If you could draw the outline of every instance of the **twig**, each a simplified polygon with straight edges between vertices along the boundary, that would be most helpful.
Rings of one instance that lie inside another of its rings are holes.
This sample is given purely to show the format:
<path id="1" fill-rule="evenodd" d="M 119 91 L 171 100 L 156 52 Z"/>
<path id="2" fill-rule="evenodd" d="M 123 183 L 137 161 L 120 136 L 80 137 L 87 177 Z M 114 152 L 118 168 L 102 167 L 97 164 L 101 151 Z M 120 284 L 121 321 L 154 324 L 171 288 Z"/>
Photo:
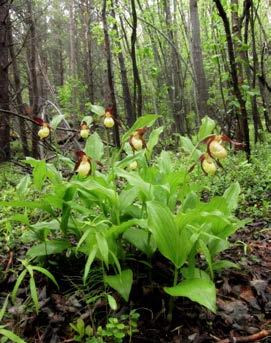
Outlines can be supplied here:
<path id="1" fill-rule="evenodd" d="M 248 336 L 239 337 L 235 337 L 224 339 L 217 342 L 219 343 L 242 343 L 255 342 L 264 338 L 271 336 L 271 330 L 263 330 L 255 334 Z"/>
<path id="2" fill-rule="evenodd" d="M 5 272 L 8 272 L 9 268 L 13 261 L 13 257 L 14 255 L 13 251 L 10 251 L 9 254 L 9 259 L 7 265 L 5 269 Z"/>

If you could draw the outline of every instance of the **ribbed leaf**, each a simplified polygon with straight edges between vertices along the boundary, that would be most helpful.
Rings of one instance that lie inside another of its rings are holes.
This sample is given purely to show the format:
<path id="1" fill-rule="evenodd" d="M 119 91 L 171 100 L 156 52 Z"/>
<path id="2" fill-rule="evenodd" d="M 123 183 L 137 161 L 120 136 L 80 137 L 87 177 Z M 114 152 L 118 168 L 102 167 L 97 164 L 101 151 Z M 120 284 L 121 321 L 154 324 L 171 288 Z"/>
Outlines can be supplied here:
<path id="1" fill-rule="evenodd" d="M 152 131 L 149 137 L 147 145 L 146 155 L 148 159 L 150 159 L 152 155 L 152 153 L 154 148 L 157 144 L 158 143 L 160 134 L 163 132 L 163 127 L 160 127 Z"/>
<path id="2" fill-rule="evenodd" d="M 127 140 L 134 131 L 140 128 L 152 126 L 159 116 L 157 115 L 146 115 L 139 117 L 137 120 L 129 130 L 123 135 L 121 140 L 123 144 L 126 140 Z"/>
<path id="3" fill-rule="evenodd" d="M 66 250 L 70 247 L 70 243 L 68 241 L 64 240 L 50 240 L 52 241 L 47 241 L 34 246 L 28 250 L 27 255 L 28 257 L 33 258 L 40 256 L 44 256 L 48 255 L 61 253 L 65 250 Z"/>
<path id="4" fill-rule="evenodd" d="M 55 130 L 57 127 L 65 117 L 64 115 L 60 114 L 59 115 L 55 115 L 52 119 L 50 123 L 51 128 Z"/>
<path id="5" fill-rule="evenodd" d="M 95 132 L 89 136 L 86 142 L 86 145 L 84 150 L 88 156 L 95 160 L 100 161 L 104 153 L 104 146 L 102 141 L 99 135 Z"/>
<path id="6" fill-rule="evenodd" d="M 223 196 L 226 200 L 229 210 L 232 211 L 236 209 L 238 205 L 238 198 L 241 191 L 241 190 L 240 186 L 238 182 L 234 182 L 224 193 Z"/>
<path id="7" fill-rule="evenodd" d="M 165 292 L 172 296 L 179 296 L 186 297 L 193 301 L 198 303 L 204 306 L 210 310 L 215 313 L 216 311 L 216 289 L 214 283 L 206 279 L 189 279 L 183 281 L 174 287 L 164 287 Z"/>
<path id="8" fill-rule="evenodd" d="M 186 260 L 188 253 L 190 249 L 190 242 L 186 239 L 182 238 L 183 230 L 179 231 L 175 223 L 173 214 L 170 211 L 166 206 L 162 206 L 159 202 L 147 202 L 148 218 L 149 227 L 157 244 L 159 251 L 167 258 L 178 268 L 182 266 Z"/>
<path id="9" fill-rule="evenodd" d="M 214 129 L 216 125 L 215 121 L 207 116 L 205 116 L 201 121 L 202 123 L 199 130 L 198 135 L 198 140 L 201 141 L 206 137 L 212 134 Z"/>

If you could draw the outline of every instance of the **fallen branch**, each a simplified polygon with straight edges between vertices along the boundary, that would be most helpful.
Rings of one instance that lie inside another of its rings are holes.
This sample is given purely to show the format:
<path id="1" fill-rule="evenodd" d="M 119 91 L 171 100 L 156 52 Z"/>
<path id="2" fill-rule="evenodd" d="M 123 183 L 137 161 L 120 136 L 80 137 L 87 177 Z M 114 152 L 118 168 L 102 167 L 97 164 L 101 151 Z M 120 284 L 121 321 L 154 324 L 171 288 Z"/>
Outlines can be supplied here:
<path id="1" fill-rule="evenodd" d="M 255 342 L 260 340 L 269 336 L 271 336 L 271 330 L 263 330 L 257 333 L 249 336 L 236 337 L 233 337 L 217 341 L 219 342 L 217 343 L 242 343 Z"/>

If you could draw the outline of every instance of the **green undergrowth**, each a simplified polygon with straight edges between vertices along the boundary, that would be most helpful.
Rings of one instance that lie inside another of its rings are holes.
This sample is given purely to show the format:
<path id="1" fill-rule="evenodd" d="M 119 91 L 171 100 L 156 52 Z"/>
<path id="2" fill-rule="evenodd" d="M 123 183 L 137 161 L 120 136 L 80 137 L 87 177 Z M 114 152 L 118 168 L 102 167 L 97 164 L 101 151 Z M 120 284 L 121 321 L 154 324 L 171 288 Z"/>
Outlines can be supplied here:
<path id="1" fill-rule="evenodd" d="M 0 226 L 1 238 L 0 253 L 4 261 L 10 251 L 14 252 L 14 265 L 10 272 L 13 276 L 10 305 L 24 306 L 38 315 L 42 309 L 39 284 L 44 278 L 55 292 L 78 292 L 80 301 L 96 310 L 98 302 L 106 306 L 106 320 L 101 324 L 98 319 L 88 323 L 75 318 L 70 326 L 77 341 L 87 342 L 120 341 L 127 335 L 131 337 L 137 325 L 129 323 L 129 315 L 122 320 L 117 314 L 123 304 L 129 304 L 133 288 L 138 281 L 138 265 L 143 265 L 150 281 L 157 258 L 162 258 L 165 265 L 159 286 L 165 296 L 167 320 L 172 321 L 176 299 L 182 296 L 201 305 L 210 311 L 216 312 L 216 298 L 215 275 L 225 268 L 239 268 L 233 261 L 220 259 L 220 253 L 230 247 L 229 238 L 249 220 L 260 218 L 267 220 L 270 216 L 268 205 L 270 197 L 270 149 L 263 145 L 253 151 L 251 161 L 247 162 L 243 154 L 230 152 L 220 162 L 213 157 L 207 156 L 206 145 L 210 137 L 224 144 L 215 130 L 215 123 L 210 118 L 204 118 L 198 134 L 191 140 L 186 137 L 180 137 L 180 148 L 178 154 L 163 150 L 153 154 L 163 128 L 152 129 L 149 135 L 146 149 L 133 152 L 127 141 L 138 128 L 153 125 L 158 116 L 151 115 L 140 118 L 129 131 L 123 135 L 121 151 L 104 145 L 98 133 L 91 134 L 87 140 L 83 154 L 89 157 L 92 171 L 90 176 L 72 175 L 74 162 L 67 157 L 59 156 L 55 163 L 27 158 L 25 163 L 32 168 L 32 175 L 23 175 L 11 165 L 5 165 L 0 180 L 0 185 L 2 192 Z M 209 158 L 217 172 L 205 170 L 209 175 L 203 173 L 205 158 Z M 63 165 L 70 168 L 70 178 L 62 175 Z M 7 272 L 3 269 L 1 273 L 0 282 L 6 280 Z M 62 280 L 70 277 L 69 283 Z M 77 278 L 76 282 L 72 281 L 73 276 Z"/>

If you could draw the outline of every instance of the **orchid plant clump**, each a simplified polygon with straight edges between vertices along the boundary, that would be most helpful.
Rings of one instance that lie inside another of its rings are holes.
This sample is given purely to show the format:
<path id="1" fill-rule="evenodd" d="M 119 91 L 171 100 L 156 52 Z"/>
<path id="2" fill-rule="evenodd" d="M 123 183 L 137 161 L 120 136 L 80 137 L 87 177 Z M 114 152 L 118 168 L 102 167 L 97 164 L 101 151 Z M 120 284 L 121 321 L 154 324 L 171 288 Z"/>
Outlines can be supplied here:
<path id="1" fill-rule="evenodd" d="M 233 183 L 225 192 L 223 196 L 215 197 L 208 202 L 202 202 L 201 197 L 202 184 L 191 181 L 188 165 L 176 166 L 169 151 L 162 150 L 157 156 L 153 157 L 153 151 L 159 140 L 163 127 L 151 130 L 147 141 L 144 137 L 147 131 L 155 122 L 158 116 L 154 115 L 147 115 L 139 118 L 130 129 L 122 135 L 120 151 L 112 149 L 110 159 L 104 156 L 105 147 L 101 138 L 97 132 L 90 132 L 92 121 L 83 117 L 80 134 L 86 141 L 84 150 L 77 152 L 77 161 L 74 167 L 73 160 L 59 156 L 56 164 L 30 158 L 25 160 L 33 169 L 33 176 L 26 186 L 17 186 L 19 200 L 8 202 L 1 201 L 0 205 L 24 208 L 24 215 L 20 217 L 24 224 L 32 234 L 29 242 L 32 246 L 27 253 L 27 262 L 38 263 L 40 257 L 66 252 L 67 256 L 71 254 L 84 254 L 86 258 L 83 274 L 83 282 L 87 285 L 90 271 L 94 265 L 100 265 L 103 269 L 103 280 L 108 292 L 109 305 L 115 310 L 118 305 L 114 297 L 110 293 L 109 289 L 119 293 L 124 300 L 128 302 L 136 271 L 132 270 L 126 257 L 125 250 L 128 243 L 133 249 L 135 257 L 139 250 L 148 260 L 157 251 L 167 259 L 172 272 L 172 282 L 163 286 L 165 292 L 172 297 L 168 307 L 168 319 L 172 319 L 173 297 L 186 297 L 216 312 L 216 291 L 214 281 L 214 273 L 224 268 L 237 267 L 230 261 L 217 259 L 218 254 L 229 247 L 228 237 L 242 225 L 232 214 L 236 208 L 240 188 L 238 183 Z M 226 136 L 214 135 L 215 124 L 208 116 L 202 120 L 202 124 L 197 137 L 197 144 L 187 137 L 180 137 L 181 149 L 196 163 L 200 160 L 203 171 L 211 176 L 217 171 L 212 162 L 227 157 L 227 151 L 222 145 Z M 111 110 L 103 111 L 97 105 L 94 109 L 104 121 L 104 126 L 108 129 L 117 124 Z M 31 223 L 30 213 L 34 207 L 47 214 L 44 222 Z M 64 178 L 59 169 L 62 160 L 76 173 L 69 179 Z M 39 192 L 39 198 L 35 202 L 25 200 L 28 190 L 33 185 Z M 201 143 L 207 144 L 207 153 L 198 149 Z M 104 166 L 99 171 L 99 165 Z"/>

